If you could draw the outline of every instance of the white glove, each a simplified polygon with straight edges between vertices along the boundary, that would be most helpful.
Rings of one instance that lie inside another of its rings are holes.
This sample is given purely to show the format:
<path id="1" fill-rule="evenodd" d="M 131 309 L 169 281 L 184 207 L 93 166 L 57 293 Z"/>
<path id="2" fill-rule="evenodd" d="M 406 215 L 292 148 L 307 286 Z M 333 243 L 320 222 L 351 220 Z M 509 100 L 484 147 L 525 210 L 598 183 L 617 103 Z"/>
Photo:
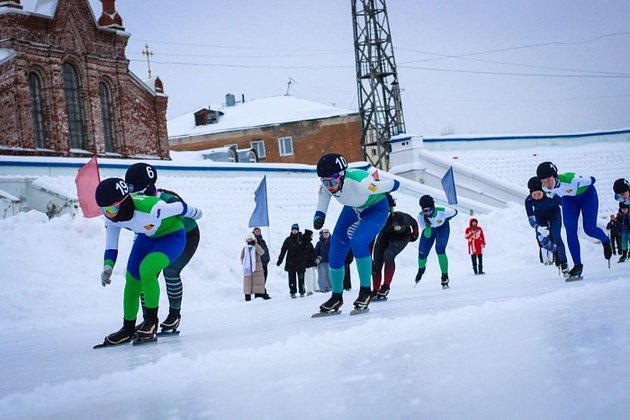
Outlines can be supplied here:
<path id="1" fill-rule="evenodd" d="M 191 206 L 188 206 L 186 211 L 182 216 L 186 218 L 190 218 L 196 220 L 200 219 L 203 215 L 203 214 L 201 210 Z"/>
<path id="2" fill-rule="evenodd" d="M 549 230 L 547 227 L 543 226 L 538 226 L 536 229 L 539 235 L 543 237 L 548 237 L 549 235 Z"/>
<path id="3" fill-rule="evenodd" d="M 113 270 L 111 266 L 105 265 L 101 274 L 101 278 L 102 286 L 104 287 L 109 284 L 111 283 L 111 278 Z"/>
<path id="4" fill-rule="evenodd" d="M 316 264 L 320 264 L 320 263 L 322 259 L 322 257 L 321 256 L 317 256 L 315 260 Z"/>

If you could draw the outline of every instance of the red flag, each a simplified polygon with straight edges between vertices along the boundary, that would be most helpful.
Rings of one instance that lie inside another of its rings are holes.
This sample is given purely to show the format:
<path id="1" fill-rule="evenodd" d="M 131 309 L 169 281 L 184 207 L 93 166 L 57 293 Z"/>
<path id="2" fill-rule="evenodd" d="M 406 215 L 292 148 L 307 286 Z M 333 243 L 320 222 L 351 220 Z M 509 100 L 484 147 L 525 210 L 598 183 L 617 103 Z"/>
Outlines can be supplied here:
<path id="1" fill-rule="evenodd" d="M 80 206 L 83 212 L 84 217 L 89 218 L 100 216 L 102 214 L 99 207 L 96 202 L 95 195 L 96 189 L 100 182 L 100 177 L 98 167 L 97 158 L 96 155 L 91 159 L 82 167 L 78 171 L 75 181 L 77 189 L 77 194 Z"/>

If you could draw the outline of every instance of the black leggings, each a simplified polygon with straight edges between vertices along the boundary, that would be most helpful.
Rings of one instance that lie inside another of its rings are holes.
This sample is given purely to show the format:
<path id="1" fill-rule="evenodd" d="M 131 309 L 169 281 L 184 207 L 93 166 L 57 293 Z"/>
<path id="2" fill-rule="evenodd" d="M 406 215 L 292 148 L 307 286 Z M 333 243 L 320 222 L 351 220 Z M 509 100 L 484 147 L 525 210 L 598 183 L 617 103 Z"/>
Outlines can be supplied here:
<path id="1" fill-rule="evenodd" d="M 476 255 L 471 255 L 471 259 L 473 268 L 475 274 L 482 272 L 483 272 L 483 256 L 482 254 L 478 254 Z"/>

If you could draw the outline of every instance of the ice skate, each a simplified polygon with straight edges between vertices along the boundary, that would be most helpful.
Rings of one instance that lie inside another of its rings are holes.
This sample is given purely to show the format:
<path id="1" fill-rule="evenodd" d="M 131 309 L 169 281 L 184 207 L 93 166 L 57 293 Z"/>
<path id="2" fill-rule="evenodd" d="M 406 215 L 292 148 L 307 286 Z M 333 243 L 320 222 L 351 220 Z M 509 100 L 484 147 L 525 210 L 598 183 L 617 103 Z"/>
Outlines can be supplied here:
<path id="1" fill-rule="evenodd" d="M 566 281 L 572 281 L 579 280 L 583 279 L 582 275 L 583 265 L 581 264 L 575 264 L 575 265 L 567 274 Z"/>
<path id="2" fill-rule="evenodd" d="M 371 291 L 369 287 L 360 287 L 360 289 L 359 294 L 357 298 L 354 302 L 354 305 L 355 309 L 367 309 L 368 306 L 371 301 Z"/>
<path id="3" fill-rule="evenodd" d="M 415 281 L 416 285 L 419 283 L 425 271 L 425 270 L 424 266 L 423 268 L 419 268 L 415 278 Z"/>
<path id="4" fill-rule="evenodd" d="M 180 323 L 181 317 L 179 311 L 175 311 L 171 310 L 169 314 L 165 320 L 160 324 L 161 333 L 169 333 L 177 331 L 177 329 Z"/>
<path id="5" fill-rule="evenodd" d="M 390 286 L 386 284 L 383 284 L 380 288 L 378 292 L 373 296 L 373 301 L 378 301 L 387 300 L 388 295 L 390 290 Z"/>
<path id="6" fill-rule="evenodd" d="M 441 275 L 441 285 L 443 289 L 449 288 L 449 278 L 447 273 Z"/>
<path id="7" fill-rule="evenodd" d="M 343 304 L 343 299 L 341 294 L 332 293 L 331 297 L 324 303 L 320 307 L 320 312 L 334 312 L 338 311 Z"/>
<path id="8" fill-rule="evenodd" d="M 320 311 L 312 315 L 311 317 L 314 318 L 331 315 L 336 315 L 341 313 L 340 307 L 343 305 L 343 301 L 342 294 L 333 293 L 330 298 L 319 307 Z"/>
<path id="9" fill-rule="evenodd" d="M 134 341 L 133 340 L 133 345 L 138 345 L 157 341 L 157 334 L 158 322 L 157 317 L 151 317 L 145 318 L 144 322 L 136 329 L 136 337 Z M 156 311 L 157 314 L 157 308 Z"/>
<path id="10" fill-rule="evenodd" d="M 135 334 L 135 320 L 130 321 L 124 320 L 123 327 L 119 330 L 106 336 L 102 344 L 98 344 L 93 347 L 95 349 L 103 347 L 119 345 L 129 343 L 134 338 Z"/>
<path id="11" fill-rule="evenodd" d="M 603 248 L 604 256 L 606 260 L 610 260 L 612 256 L 612 249 L 610 243 L 608 244 L 603 244 Z"/>

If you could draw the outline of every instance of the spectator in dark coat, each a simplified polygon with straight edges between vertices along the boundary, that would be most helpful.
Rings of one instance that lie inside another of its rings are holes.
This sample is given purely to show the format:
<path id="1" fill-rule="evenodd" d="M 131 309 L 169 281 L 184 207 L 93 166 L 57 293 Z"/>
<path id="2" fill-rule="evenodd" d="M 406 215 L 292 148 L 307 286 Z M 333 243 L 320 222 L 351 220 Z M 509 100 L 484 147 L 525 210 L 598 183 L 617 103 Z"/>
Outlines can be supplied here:
<path id="1" fill-rule="evenodd" d="M 304 297 L 305 292 L 304 277 L 306 265 L 305 264 L 305 252 L 304 241 L 300 232 L 298 223 L 291 226 L 291 234 L 285 240 L 282 246 L 279 258 L 278 257 L 277 266 L 281 266 L 286 254 L 285 272 L 287 270 L 290 293 L 292 298 L 295 298 L 299 287 L 300 296 Z"/>
<path id="2" fill-rule="evenodd" d="M 613 255 L 622 254 L 621 237 L 621 233 L 620 224 L 617 216 L 613 214 L 614 215 L 610 215 L 610 220 L 606 227 L 609 232 L 609 237 L 611 241 L 611 245 L 613 253 Z"/>
<path id="3" fill-rule="evenodd" d="M 317 244 L 316 247 L 318 275 L 319 292 L 330 292 L 332 289 L 329 268 L 330 231 L 327 229 L 322 229 L 320 232 L 320 239 Z"/>
<path id="4" fill-rule="evenodd" d="M 253 233 L 258 245 L 263 249 L 264 253 L 261 257 L 261 262 L 263 267 L 265 286 L 267 281 L 268 271 L 268 265 L 270 261 L 270 255 L 268 247 L 265 241 L 262 236 L 261 230 L 259 227 L 255 227 L 252 233 Z M 269 299 L 270 298 L 267 292 L 265 287 L 265 294 L 256 294 L 255 297 L 261 297 L 265 299 Z"/>

